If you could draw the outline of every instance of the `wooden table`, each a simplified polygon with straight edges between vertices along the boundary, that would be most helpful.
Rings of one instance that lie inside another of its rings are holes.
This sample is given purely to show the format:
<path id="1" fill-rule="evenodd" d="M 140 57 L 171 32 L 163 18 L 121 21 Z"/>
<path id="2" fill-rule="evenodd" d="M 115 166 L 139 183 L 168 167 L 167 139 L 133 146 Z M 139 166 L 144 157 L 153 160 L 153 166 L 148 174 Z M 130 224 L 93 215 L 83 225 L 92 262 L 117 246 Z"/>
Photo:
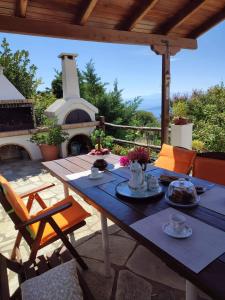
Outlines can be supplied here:
<path id="1" fill-rule="evenodd" d="M 197 291 L 196 286 L 215 299 L 225 299 L 225 254 L 214 261 L 198 274 L 195 273 L 158 247 L 132 229 L 129 225 L 145 217 L 158 212 L 163 209 L 168 208 L 168 204 L 164 201 L 164 197 L 156 201 L 152 202 L 147 201 L 140 203 L 133 203 L 121 200 L 115 194 L 115 186 L 120 182 L 125 180 L 124 174 L 117 172 L 116 180 L 94 187 L 87 187 L 79 190 L 73 186 L 72 182 L 68 181 L 67 175 L 84 171 L 89 170 L 97 157 L 86 155 L 80 155 L 82 156 L 71 157 L 43 163 L 53 176 L 57 177 L 64 185 L 65 191 L 65 195 L 68 195 L 68 188 L 70 188 L 80 195 L 86 201 L 101 213 L 101 218 L 103 241 L 103 245 L 105 256 L 105 261 L 106 275 L 110 274 L 109 248 L 107 228 L 107 217 L 151 251 L 161 258 L 169 267 L 186 279 L 186 299 L 197 299 Z M 190 209 L 185 209 L 185 213 L 219 229 L 225 231 L 225 216 L 200 206 Z M 108 163 L 114 164 L 119 162 L 119 157 L 110 153 L 107 158 Z M 156 168 L 150 172 L 160 175 L 164 170 Z M 197 183 L 199 179 L 195 179 Z M 163 188 L 166 192 L 166 187 Z"/>

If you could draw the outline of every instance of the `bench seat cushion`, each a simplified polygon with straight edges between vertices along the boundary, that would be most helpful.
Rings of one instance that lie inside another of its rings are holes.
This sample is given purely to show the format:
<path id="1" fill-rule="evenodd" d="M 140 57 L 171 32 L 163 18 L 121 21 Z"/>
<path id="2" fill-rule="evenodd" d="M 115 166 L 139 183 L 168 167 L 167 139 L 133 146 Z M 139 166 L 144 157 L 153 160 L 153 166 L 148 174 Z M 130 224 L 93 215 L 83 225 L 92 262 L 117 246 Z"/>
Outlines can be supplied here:
<path id="1" fill-rule="evenodd" d="M 75 260 L 71 260 L 52 269 L 38 276 L 28 280 L 21 284 L 21 288 L 22 300 L 60 300 L 64 299 L 69 300 L 82 300 L 83 296 L 81 288 L 79 284 L 77 273 Z"/>

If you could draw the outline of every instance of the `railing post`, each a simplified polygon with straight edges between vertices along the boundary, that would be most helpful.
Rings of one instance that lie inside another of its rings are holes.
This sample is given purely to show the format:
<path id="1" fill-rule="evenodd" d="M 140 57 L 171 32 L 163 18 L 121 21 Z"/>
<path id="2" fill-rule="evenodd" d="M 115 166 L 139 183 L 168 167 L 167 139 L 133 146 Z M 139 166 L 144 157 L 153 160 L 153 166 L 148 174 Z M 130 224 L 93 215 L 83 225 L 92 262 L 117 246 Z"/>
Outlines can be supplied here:
<path id="1" fill-rule="evenodd" d="M 100 116 L 99 118 L 99 122 L 100 122 L 99 126 L 105 133 L 105 117 L 104 116 Z"/>

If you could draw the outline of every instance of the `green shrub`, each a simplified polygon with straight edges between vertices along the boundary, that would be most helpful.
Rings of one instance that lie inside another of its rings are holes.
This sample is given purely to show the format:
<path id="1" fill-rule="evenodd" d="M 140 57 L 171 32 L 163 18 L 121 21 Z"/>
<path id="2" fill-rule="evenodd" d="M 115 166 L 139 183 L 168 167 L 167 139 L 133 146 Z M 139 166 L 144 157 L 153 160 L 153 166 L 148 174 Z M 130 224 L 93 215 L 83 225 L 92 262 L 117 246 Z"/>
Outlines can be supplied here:
<path id="1" fill-rule="evenodd" d="M 203 152 L 205 149 L 206 151 L 204 143 L 202 141 L 198 140 L 193 140 L 192 143 L 192 149 L 198 152 Z"/>

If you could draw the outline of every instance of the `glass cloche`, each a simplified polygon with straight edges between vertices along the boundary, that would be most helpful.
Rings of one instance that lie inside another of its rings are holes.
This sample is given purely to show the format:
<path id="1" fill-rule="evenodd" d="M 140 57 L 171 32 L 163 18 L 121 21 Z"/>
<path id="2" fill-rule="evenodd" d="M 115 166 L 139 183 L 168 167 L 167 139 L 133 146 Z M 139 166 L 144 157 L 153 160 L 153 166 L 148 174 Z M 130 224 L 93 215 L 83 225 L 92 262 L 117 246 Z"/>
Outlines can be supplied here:
<path id="1" fill-rule="evenodd" d="M 168 200 L 176 204 L 186 205 L 190 205 L 194 204 L 198 202 L 198 198 L 197 194 L 196 189 L 192 182 L 183 178 L 181 178 L 172 182 L 171 182 L 168 188 L 167 195 Z"/>

